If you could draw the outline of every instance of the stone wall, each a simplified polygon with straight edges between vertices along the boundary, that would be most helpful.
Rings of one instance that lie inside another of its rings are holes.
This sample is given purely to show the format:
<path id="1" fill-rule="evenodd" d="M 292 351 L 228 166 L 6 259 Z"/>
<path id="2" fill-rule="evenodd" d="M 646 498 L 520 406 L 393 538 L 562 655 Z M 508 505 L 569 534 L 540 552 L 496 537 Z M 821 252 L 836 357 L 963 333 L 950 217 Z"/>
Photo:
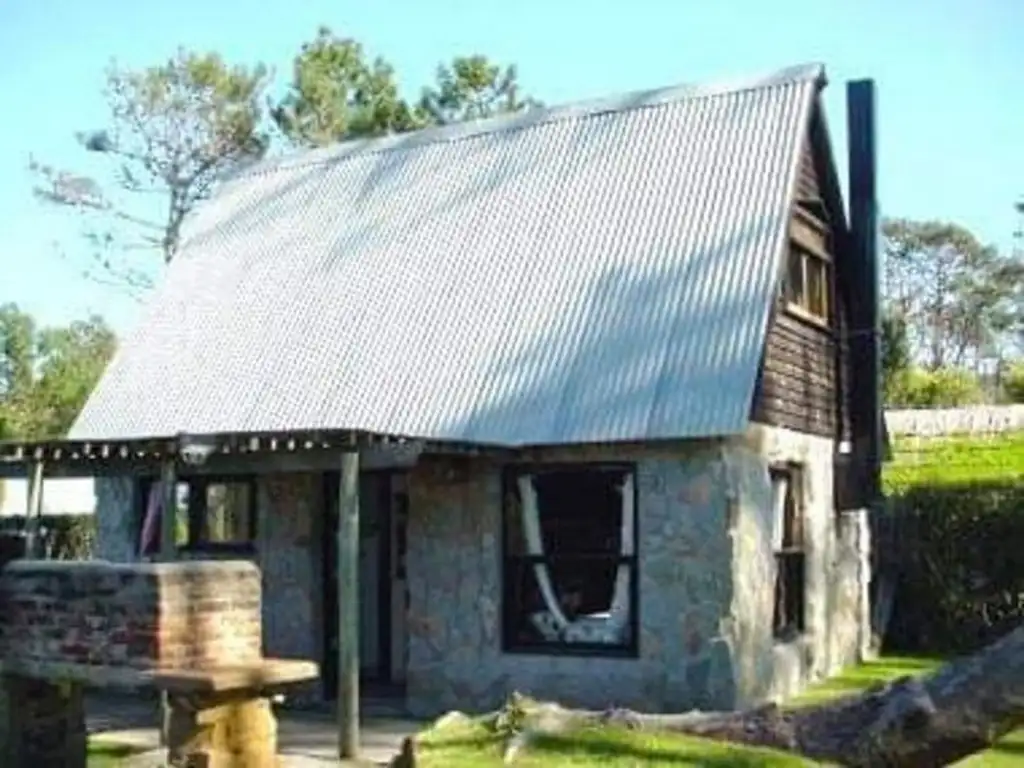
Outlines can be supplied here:
<path id="1" fill-rule="evenodd" d="M 0 572 L 0 653 L 6 671 L 21 671 L 29 675 L 33 669 L 53 666 L 120 667 L 143 670 L 164 667 L 187 668 L 245 663 L 261 659 L 260 585 L 258 568 L 246 562 L 201 562 L 166 564 L 115 564 L 99 561 L 49 561 L 15 560 Z"/>
<path id="2" fill-rule="evenodd" d="M 801 690 L 808 682 L 832 673 L 860 658 L 870 576 L 866 556 L 866 527 L 859 522 L 864 512 L 836 516 L 833 500 L 833 468 L 834 444 L 830 440 L 763 425 L 752 425 L 745 436 L 727 441 L 722 450 L 728 469 L 733 522 L 731 537 L 734 589 L 731 610 L 731 641 L 737 668 L 737 706 L 748 705 L 768 698 L 783 699 Z M 768 472 L 770 465 L 790 462 L 800 465 L 802 481 L 797 489 L 805 518 L 805 539 L 807 548 L 806 631 L 803 637 L 789 642 L 776 642 L 772 630 L 774 595 L 769 585 L 774 584 L 776 567 L 772 545 L 771 484 Z"/>
<path id="3" fill-rule="evenodd" d="M 258 486 L 257 558 L 263 575 L 263 643 L 267 656 L 323 660 L 323 578 L 322 574 L 323 498 L 321 476 L 315 473 L 270 475 L 260 479 Z M 314 680 L 289 690 L 288 701 L 292 704 L 308 704 L 321 699 L 320 681 Z"/>
<path id="4" fill-rule="evenodd" d="M 424 459 L 410 475 L 410 509 L 407 562 L 409 579 L 407 702 L 413 714 L 428 716 L 450 708 L 476 710 L 495 706 L 513 690 L 580 706 L 620 705 L 647 708 L 729 707 L 734 699 L 734 672 L 722 620 L 732 600 L 724 474 L 720 451 L 715 443 L 702 441 L 659 450 L 633 448 L 542 451 L 531 457 L 541 461 L 635 461 L 637 465 L 639 590 L 641 629 L 639 658 L 577 657 L 502 652 L 500 632 L 501 590 L 501 465 L 477 459 L 451 473 L 452 464 Z"/>
<path id="5" fill-rule="evenodd" d="M 671 448 L 626 447 L 533 452 L 531 460 L 558 462 L 598 460 L 633 461 L 637 465 L 641 633 L 638 658 L 502 653 L 500 631 L 501 599 L 501 465 L 479 459 L 460 466 L 440 460 L 423 460 L 410 476 L 408 705 L 415 714 L 428 716 L 453 707 L 476 710 L 494 707 L 513 690 L 587 707 L 629 706 L 650 710 L 730 708 L 794 694 L 809 681 L 856 661 L 865 636 L 868 573 L 863 512 L 844 513 L 837 524 L 832 501 L 832 442 L 791 432 L 755 426 L 742 439 L 680 443 Z M 793 643 L 775 643 L 772 630 L 775 564 L 771 543 L 769 463 L 793 460 L 804 465 L 802 492 L 808 542 L 807 633 Z"/>
<path id="6" fill-rule="evenodd" d="M 136 560 L 141 531 L 136 509 L 136 486 L 133 478 L 122 476 L 106 476 L 95 478 L 96 503 L 96 535 L 95 558 L 122 563 Z"/>

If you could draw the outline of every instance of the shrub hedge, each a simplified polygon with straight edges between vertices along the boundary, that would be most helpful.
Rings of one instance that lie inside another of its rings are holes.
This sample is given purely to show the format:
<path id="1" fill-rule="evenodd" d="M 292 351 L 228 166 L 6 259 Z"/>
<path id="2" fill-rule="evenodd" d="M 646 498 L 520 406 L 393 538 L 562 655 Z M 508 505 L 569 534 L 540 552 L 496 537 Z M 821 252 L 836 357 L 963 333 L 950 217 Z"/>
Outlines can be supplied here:
<path id="1" fill-rule="evenodd" d="M 876 542 L 890 551 L 879 553 L 899 566 L 894 609 L 884 642 L 892 651 L 942 654 L 968 652 L 985 645 L 1024 621 L 1024 433 L 996 438 L 963 438 L 929 439 L 896 446 L 895 460 L 884 472 L 889 505 L 876 522 Z"/>
<path id="2" fill-rule="evenodd" d="M 83 515 L 43 515 L 40 521 L 40 528 L 43 545 L 51 558 L 64 560 L 79 559 L 89 559 L 93 556 L 96 533 L 96 522 L 94 514 Z M 0 532 L 15 532 L 24 530 L 26 519 L 22 516 L 17 517 L 0 517 Z"/>

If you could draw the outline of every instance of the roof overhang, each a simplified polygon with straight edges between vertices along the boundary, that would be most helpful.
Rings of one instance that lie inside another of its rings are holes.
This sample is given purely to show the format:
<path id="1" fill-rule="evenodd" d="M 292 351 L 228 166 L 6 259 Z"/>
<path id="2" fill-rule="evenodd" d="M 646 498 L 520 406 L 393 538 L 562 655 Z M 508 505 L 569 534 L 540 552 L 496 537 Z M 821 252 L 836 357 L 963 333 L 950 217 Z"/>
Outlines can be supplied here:
<path id="1" fill-rule="evenodd" d="M 25 477 L 33 465 L 41 463 L 46 477 L 85 477 L 140 473 L 156 471 L 169 460 L 184 468 L 199 472 L 212 471 L 230 460 L 238 467 L 240 460 L 277 460 L 278 466 L 299 468 L 311 462 L 321 464 L 344 453 L 358 452 L 369 459 L 370 466 L 407 466 L 415 463 L 421 454 L 508 457 L 517 453 L 512 447 L 474 444 L 386 435 L 353 430 L 202 434 L 179 434 L 175 436 L 106 440 L 0 441 L 0 478 Z"/>

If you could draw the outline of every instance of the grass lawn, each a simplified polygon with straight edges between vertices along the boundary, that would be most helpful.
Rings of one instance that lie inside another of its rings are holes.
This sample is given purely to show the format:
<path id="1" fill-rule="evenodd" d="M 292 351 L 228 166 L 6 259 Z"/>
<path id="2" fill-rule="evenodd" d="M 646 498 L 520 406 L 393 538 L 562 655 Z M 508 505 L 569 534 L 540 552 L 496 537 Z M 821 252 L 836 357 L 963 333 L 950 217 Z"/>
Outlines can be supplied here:
<path id="1" fill-rule="evenodd" d="M 545 766 L 632 768 L 639 766 L 683 768 L 690 766 L 709 768 L 794 768 L 817 764 L 793 755 L 767 750 L 749 748 L 671 734 L 638 733 L 612 728 L 591 728 L 562 736 L 541 739 L 515 760 L 514 765 L 529 768 Z M 472 720 L 421 734 L 419 754 L 423 768 L 470 768 L 474 766 L 498 766 L 502 764 L 502 738 L 485 724 Z M 793 706 L 804 706 L 859 692 L 873 685 L 902 676 L 928 673 L 942 663 L 939 659 L 887 657 L 846 671 L 813 687 L 789 703 Z M 1024 728 L 1011 734 L 989 750 L 957 764 L 957 768 L 1024 768 L 1024 733 Z M 135 752 L 134 748 L 94 740 L 89 747 L 88 768 L 111 768 Z"/>
<path id="2" fill-rule="evenodd" d="M 944 662 L 940 659 L 893 657 L 886 657 L 848 670 L 811 688 L 793 701 L 794 706 L 818 703 L 840 696 L 859 692 L 876 684 L 907 675 L 916 675 L 929 673 Z M 956 764 L 957 768 L 1024 768 L 1024 728 L 1010 734 L 990 749 Z"/>
<path id="3" fill-rule="evenodd" d="M 639 766 L 658 768 L 697 766 L 708 768 L 740 767 L 791 768 L 816 765 L 798 757 L 768 750 L 753 749 L 674 735 L 654 735 L 607 728 L 581 730 L 563 737 L 539 740 L 527 751 L 516 758 L 513 765 L 525 768 L 538 768 L 550 766 L 628 768 Z M 446 726 L 443 730 L 423 735 L 420 742 L 419 755 L 424 768 L 469 768 L 473 766 L 498 766 L 502 764 L 502 739 L 491 730 L 476 722 Z"/>
<path id="4" fill-rule="evenodd" d="M 710 768 L 761 766 L 780 768 L 816 765 L 798 757 L 768 750 L 758 750 L 676 735 L 660 735 L 594 728 L 556 738 L 541 739 L 528 751 L 517 758 L 514 764 L 526 768 L 561 766 L 624 768 L 639 766 L 703 766 Z M 471 721 L 424 734 L 420 742 L 420 757 L 425 768 L 463 768 L 501 765 L 501 737 L 479 722 Z M 790 703 L 795 706 L 819 703 L 844 695 L 854 694 L 876 684 L 902 676 L 929 673 L 943 662 L 937 659 L 888 657 L 846 671 L 813 687 Z M 958 768 L 1024 768 L 1024 733 L 1024 729 L 1010 735 L 991 749 L 957 764 Z"/>

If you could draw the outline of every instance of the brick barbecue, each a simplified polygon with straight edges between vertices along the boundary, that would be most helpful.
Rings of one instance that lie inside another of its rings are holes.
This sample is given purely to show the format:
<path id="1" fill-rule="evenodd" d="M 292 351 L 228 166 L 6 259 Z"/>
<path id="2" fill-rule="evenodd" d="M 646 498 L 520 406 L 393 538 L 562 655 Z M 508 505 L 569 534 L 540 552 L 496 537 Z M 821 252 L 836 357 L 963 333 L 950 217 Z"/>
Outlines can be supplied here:
<path id="1" fill-rule="evenodd" d="M 200 668 L 258 663 L 261 659 L 261 606 L 260 573 L 256 565 L 243 561 L 216 561 L 122 565 L 100 561 L 65 562 L 18 560 L 7 565 L 0 581 L 0 657 L 38 664 L 57 664 L 120 667 L 141 670 Z"/>

